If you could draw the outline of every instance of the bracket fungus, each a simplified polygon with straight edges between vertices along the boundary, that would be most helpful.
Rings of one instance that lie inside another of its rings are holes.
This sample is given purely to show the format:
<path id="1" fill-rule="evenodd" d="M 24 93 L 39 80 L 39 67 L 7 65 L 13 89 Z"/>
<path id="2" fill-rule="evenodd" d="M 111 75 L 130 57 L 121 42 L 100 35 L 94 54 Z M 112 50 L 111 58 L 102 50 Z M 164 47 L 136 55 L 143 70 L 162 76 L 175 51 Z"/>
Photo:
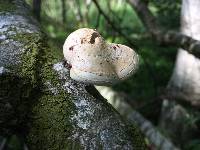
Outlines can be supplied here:
<path id="1" fill-rule="evenodd" d="M 64 56 L 67 62 L 68 66 L 70 66 L 70 77 L 75 80 L 81 82 L 99 85 L 107 85 L 112 84 L 125 79 L 132 75 L 136 70 L 138 66 L 139 58 L 136 52 L 132 49 L 124 45 L 112 43 L 107 43 L 99 33 L 94 29 L 82 28 L 75 31 L 68 36 L 64 44 L 63 49 Z"/>

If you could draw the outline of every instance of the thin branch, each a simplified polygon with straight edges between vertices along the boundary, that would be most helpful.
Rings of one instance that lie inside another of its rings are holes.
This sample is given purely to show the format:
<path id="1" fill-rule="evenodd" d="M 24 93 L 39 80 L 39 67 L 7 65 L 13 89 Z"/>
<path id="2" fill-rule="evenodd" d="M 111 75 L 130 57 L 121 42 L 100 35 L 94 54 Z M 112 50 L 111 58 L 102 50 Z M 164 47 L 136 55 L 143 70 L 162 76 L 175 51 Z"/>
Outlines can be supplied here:
<path id="1" fill-rule="evenodd" d="M 182 34 L 178 32 L 172 31 L 166 31 L 162 29 L 163 28 L 159 26 L 156 20 L 156 19 L 148 8 L 146 4 L 141 0 L 128 0 L 130 4 L 134 9 L 140 18 L 143 23 L 152 35 L 157 41 L 161 43 L 173 45 L 178 46 L 182 48 L 195 56 L 199 58 L 200 58 L 200 41 L 196 40 L 189 36 Z"/>

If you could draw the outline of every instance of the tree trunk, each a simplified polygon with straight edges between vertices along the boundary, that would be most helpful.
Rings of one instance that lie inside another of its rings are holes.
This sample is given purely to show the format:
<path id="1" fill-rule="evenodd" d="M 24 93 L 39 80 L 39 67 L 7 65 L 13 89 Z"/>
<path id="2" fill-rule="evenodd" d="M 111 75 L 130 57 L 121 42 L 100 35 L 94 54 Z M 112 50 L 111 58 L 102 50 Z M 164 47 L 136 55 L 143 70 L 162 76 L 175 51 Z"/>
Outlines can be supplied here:
<path id="1" fill-rule="evenodd" d="M 62 62 L 58 62 L 60 59 L 54 50 L 47 46 L 45 37 L 41 31 L 37 23 L 31 15 L 29 7 L 25 4 L 23 0 L 12 0 L 8 1 L 0 0 L 0 77 L 0 136 L 9 136 L 14 134 L 24 136 L 29 149 L 38 149 L 43 150 L 50 149 L 145 149 L 145 145 L 142 136 L 136 132 L 134 127 L 125 123 L 118 114 L 103 98 L 92 96 L 88 91 L 92 92 L 93 88 L 87 90 L 86 85 L 72 80 L 69 76 L 69 71 Z"/>
<path id="2" fill-rule="evenodd" d="M 160 119 L 160 127 L 167 131 L 172 140 L 178 145 L 183 148 L 189 143 L 191 139 L 198 138 L 199 136 L 198 129 L 194 120 L 199 117 L 197 112 L 190 107 L 189 112 L 185 106 L 185 108 L 176 102 L 175 103 L 174 99 L 179 100 L 183 102 L 186 101 L 195 106 L 200 106 L 200 67 L 200 63 L 199 59 L 194 56 L 190 54 L 184 49 L 179 49 L 178 52 L 175 67 L 167 88 L 169 100 L 165 99 L 162 106 L 162 111 Z M 182 0 L 181 24 L 181 32 L 197 40 L 200 40 L 200 31 L 199 33 L 200 25 L 200 19 L 197 13 L 199 10 L 200 4 L 200 0 Z"/>
<path id="3" fill-rule="evenodd" d="M 33 12 L 35 15 L 38 21 L 40 21 L 40 17 L 41 7 L 41 0 L 33 0 Z"/>
<path id="4" fill-rule="evenodd" d="M 200 60 L 183 49 L 179 49 L 175 66 L 172 76 L 167 88 L 170 96 L 175 97 L 175 98 L 185 100 L 189 102 L 193 105 L 200 106 Z M 197 40 L 200 40 L 200 18 L 198 14 L 200 6 L 200 1 L 198 0 L 183 0 L 182 2 L 181 23 L 181 32 Z"/>

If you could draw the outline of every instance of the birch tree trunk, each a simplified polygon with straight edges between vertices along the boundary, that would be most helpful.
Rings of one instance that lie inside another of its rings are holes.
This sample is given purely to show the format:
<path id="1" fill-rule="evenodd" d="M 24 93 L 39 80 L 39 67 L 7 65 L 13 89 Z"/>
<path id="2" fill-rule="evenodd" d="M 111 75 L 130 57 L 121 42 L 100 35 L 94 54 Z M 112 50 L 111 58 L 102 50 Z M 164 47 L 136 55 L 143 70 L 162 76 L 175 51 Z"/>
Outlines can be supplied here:
<path id="1" fill-rule="evenodd" d="M 170 96 L 171 96 L 177 99 L 189 101 L 192 105 L 200 106 L 200 60 L 191 54 L 189 54 L 186 50 L 182 49 L 179 49 L 175 66 L 172 76 L 170 80 L 167 88 Z M 198 15 L 200 6 L 200 1 L 198 0 L 183 0 L 182 2 L 181 23 L 181 31 L 182 33 L 192 37 L 193 39 L 200 40 L 200 16 Z"/>
<path id="2" fill-rule="evenodd" d="M 60 60 L 61 60 L 56 53 L 57 50 L 48 47 L 45 36 L 42 32 L 36 20 L 31 15 L 30 9 L 23 0 L 0 0 L 0 141 L 4 137 L 8 137 L 12 135 L 19 135 L 24 137 L 29 149 L 35 150 L 86 149 L 145 149 L 144 141 L 141 135 L 136 133 L 136 128 L 124 122 L 118 113 L 104 99 L 99 96 L 94 96 L 89 93 L 85 85 L 72 80 L 69 76 L 69 71 Z M 5 140 L 3 140 L 0 146 L 5 145 Z"/>
<path id="3" fill-rule="evenodd" d="M 188 141 L 196 136 L 198 137 L 198 128 L 193 123 L 189 123 L 192 121 L 191 117 L 199 117 L 194 115 L 196 110 L 192 110 L 192 114 L 187 112 L 188 110 L 176 102 L 174 99 L 179 100 L 183 102 L 186 101 L 191 104 L 195 106 L 200 106 L 200 60 L 193 55 L 188 53 L 185 49 L 179 49 L 178 51 L 177 58 L 174 70 L 170 80 L 167 87 L 167 92 L 170 99 L 163 100 L 162 111 L 160 119 L 160 127 L 167 131 L 169 136 L 170 136 L 174 143 L 183 148 L 191 141 Z M 200 17 L 198 14 L 200 6 L 200 0 L 182 0 L 181 23 L 181 31 L 182 33 L 192 37 L 193 39 L 200 40 Z"/>

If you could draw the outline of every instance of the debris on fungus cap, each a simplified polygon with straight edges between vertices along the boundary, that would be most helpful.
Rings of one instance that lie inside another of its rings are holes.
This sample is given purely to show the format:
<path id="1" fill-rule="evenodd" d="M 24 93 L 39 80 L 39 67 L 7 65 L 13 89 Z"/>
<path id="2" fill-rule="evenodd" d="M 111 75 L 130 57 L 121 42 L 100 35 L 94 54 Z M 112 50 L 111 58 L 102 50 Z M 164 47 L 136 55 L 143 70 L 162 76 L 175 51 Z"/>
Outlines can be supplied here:
<path id="1" fill-rule="evenodd" d="M 132 49 L 127 46 L 119 44 L 111 43 L 107 43 L 99 33 L 94 29 L 82 28 L 75 31 L 68 36 L 64 44 L 63 49 L 64 56 L 68 64 L 70 64 L 70 77 L 75 80 L 81 82 L 99 85 L 107 85 L 116 83 L 127 78 L 133 74 L 136 70 L 138 66 L 139 58 L 136 52 Z"/>

